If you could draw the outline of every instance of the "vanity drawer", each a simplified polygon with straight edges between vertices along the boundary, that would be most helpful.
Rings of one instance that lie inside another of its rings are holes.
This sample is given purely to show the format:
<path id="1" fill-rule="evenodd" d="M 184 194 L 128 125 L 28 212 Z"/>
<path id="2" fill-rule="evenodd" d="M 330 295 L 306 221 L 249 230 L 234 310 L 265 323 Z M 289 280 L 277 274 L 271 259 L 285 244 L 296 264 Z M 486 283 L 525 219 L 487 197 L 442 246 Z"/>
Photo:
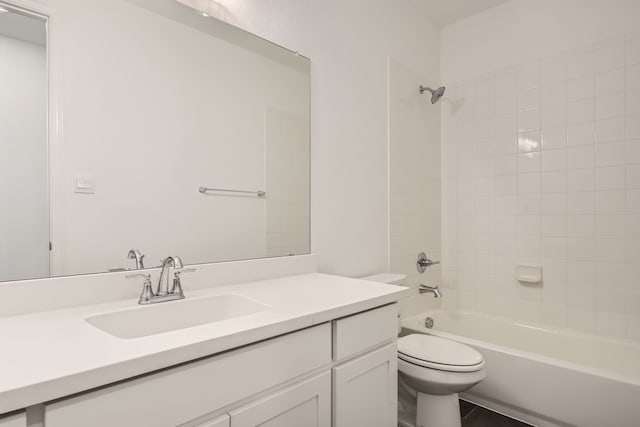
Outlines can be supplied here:
<path id="1" fill-rule="evenodd" d="M 173 368 L 67 399 L 45 405 L 45 422 L 47 427 L 106 427 L 130 425 L 156 427 L 177 425 L 213 412 L 313 370 L 331 363 L 331 327 L 329 322 L 321 325 L 248 346 L 205 359 Z"/>
<path id="2" fill-rule="evenodd" d="M 230 412 L 231 422 L 232 427 L 248 427 L 261 426 L 280 427 L 284 426 L 307 427 L 331 427 L 331 373 L 328 371 L 313 378 L 297 383 L 292 386 L 274 393 L 264 398 Z"/>
<path id="3" fill-rule="evenodd" d="M 392 304 L 386 306 L 361 313 L 333 321 L 333 360 L 339 360 L 358 353 L 390 340 L 397 338 L 398 330 L 398 308 L 397 304 Z"/>
<path id="4" fill-rule="evenodd" d="M 230 427 L 230 418 L 228 414 L 226 414 L 213 420 L 210 420 L 202 424 L 200 424 L 196 427 Z"/>

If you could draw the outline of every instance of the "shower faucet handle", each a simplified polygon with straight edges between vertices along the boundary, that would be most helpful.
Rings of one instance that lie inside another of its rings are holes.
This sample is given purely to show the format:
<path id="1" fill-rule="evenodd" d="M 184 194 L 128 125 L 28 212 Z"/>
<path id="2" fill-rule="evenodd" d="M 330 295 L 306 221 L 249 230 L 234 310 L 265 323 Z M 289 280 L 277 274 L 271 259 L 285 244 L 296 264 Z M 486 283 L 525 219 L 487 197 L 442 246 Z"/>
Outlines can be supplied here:
<path id="1" fill-rule="evenodd" d="M 424 273 L 427 267 L 437 264 L 440 264 L 440 261 L 433 261 L 427 257 L 425 253 L 423 252 L 422 252 L 418 254 L 418 258 L 416 262 L 417 269 L 419 273 Z"/>

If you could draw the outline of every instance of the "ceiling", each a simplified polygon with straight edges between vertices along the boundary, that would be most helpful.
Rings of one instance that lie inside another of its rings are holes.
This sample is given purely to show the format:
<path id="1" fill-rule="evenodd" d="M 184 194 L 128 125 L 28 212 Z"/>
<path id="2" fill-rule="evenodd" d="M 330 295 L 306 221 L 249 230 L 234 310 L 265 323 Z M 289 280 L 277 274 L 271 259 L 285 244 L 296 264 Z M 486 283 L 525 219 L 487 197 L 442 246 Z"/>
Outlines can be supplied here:
<path id="1" fill-rule="evenodd" d="M 450 24 L 456 21 L 494 7 L 501 4 L 505 3 L 510 0 L 412 0 L 418 7 L 423 10 L 429 19 L 436 24 L 443 26 Z"/>

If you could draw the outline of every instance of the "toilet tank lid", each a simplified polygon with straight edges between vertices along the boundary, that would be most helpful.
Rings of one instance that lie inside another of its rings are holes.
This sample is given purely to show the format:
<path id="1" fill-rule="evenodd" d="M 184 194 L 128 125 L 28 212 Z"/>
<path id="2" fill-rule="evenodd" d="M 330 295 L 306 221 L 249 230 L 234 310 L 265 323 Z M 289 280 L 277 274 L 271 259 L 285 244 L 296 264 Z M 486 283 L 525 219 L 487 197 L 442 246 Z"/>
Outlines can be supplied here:
<path id="1" fill-rule="evenodd" d="M 363 277 L 359 278 L 362 280 L 372 281 L 375 282 L 391 284 L 401 284 L 402 281 L 406 279 L 407 276 L 403 274 L 391 273 L 379 273 L 381 274 L 376 274 Z"/>

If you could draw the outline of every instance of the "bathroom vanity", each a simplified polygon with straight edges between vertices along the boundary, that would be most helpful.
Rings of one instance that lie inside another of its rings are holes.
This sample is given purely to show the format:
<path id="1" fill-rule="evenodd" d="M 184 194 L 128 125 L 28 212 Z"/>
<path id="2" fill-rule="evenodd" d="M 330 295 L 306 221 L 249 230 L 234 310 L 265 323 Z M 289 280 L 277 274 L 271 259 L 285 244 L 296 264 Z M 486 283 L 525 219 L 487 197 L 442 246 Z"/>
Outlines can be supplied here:
<path id="1" fill-rule="evenodd" d="M 266 309 L 199 325 L 132 338 L 118 337 L 126 322 L 107 331 L 88 322 L 91 317 L 154 309 L 150 306 L 137 306 L 135 299 L 108 301 L 70 307 L 52 307 L 48 310 L 0 318 L 0 338 L 7 348 L 0 357 L 0 401 L 0 427 L 44 425 L 48 427 L 133 425 L 140 426 L 249 426 L 262 425 L 285 426 L 394 426 L 396 422 L 396 371 L 397 300 L 405 296 L 407 288 L 321 274 L 313 271 L 313 255 L 269 260 L 258 260 L 200 266 L 185 284 L 186 300 L 159 304 L 171 316 L 172 304 L 178 314 L 182 305 L 230 295 L 260 304 Z M 234 271 L 263 276 L 262 280 L 243 281 L 239 276 L 232 282 L 206 288 L 218 269 L 217 279 L 234 276 Z M 73 289 L 75 277 L 58 287 Z M 115 273 L 112 278 L 116 292 L 121 275 Z"/>

